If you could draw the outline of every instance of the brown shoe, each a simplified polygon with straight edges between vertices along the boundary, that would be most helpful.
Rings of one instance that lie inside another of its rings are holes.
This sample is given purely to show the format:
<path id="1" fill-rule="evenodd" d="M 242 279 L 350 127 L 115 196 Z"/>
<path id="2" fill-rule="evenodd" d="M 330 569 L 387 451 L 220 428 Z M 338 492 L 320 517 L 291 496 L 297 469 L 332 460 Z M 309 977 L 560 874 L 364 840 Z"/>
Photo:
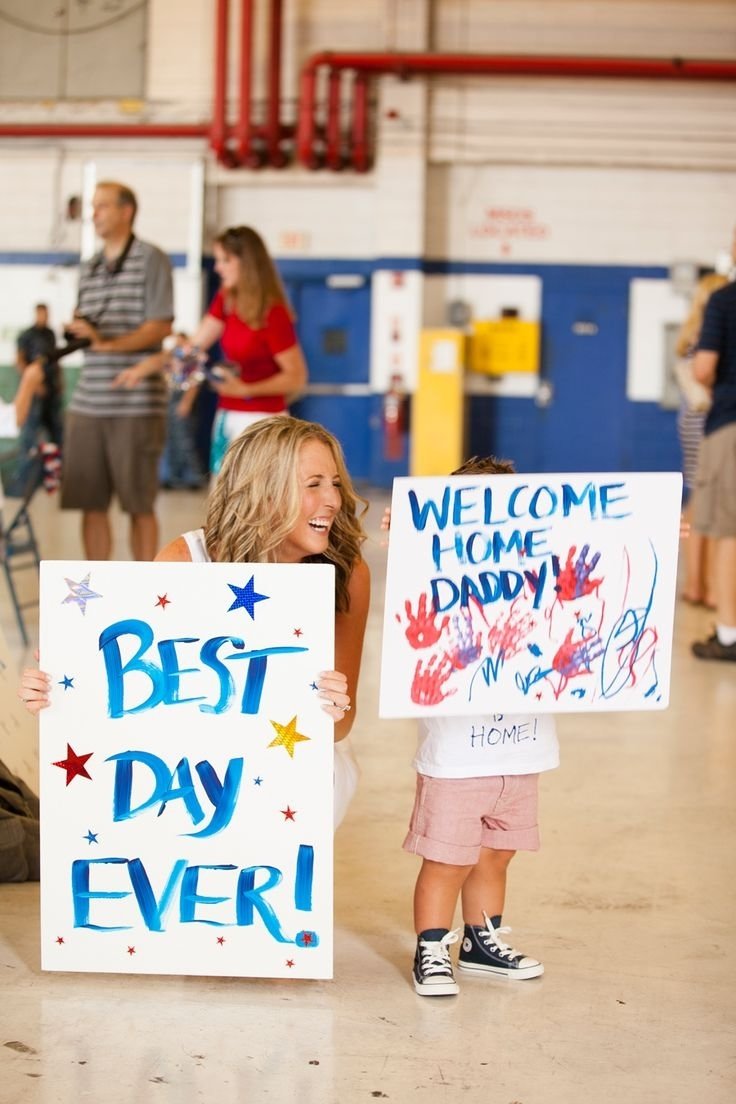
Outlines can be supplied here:
<path id="1" fill-rule="evenodd" d="M 714 632 L 711 636 L 704 641 L 699 641 L 692 644 L 691 648 L 692 652 L 696 657 L 704 659 L 711 659 L 731 661 L 736 661 L 736 644 L 726 645 L 722 644 L 718 638 L 717 633 Z"/>

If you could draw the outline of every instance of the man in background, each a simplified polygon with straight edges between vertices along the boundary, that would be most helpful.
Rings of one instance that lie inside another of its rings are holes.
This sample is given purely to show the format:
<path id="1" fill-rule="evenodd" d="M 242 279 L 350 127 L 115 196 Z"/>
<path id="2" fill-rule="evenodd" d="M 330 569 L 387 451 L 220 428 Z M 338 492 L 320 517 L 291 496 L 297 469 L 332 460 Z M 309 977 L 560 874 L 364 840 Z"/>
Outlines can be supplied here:
<path id="1" fill-rule="evenodd" d="M 150 376 L 136 372 L 140 361 L 161 349 L 162 340 L 170 333 L 173 316 L 172 268 L 166 255 L 154 245 L 139 240 L 132 231 L 138 202 L 130 187 L 109 180 L 98 184 L 93 197 L 93 221 L 103 247 L 81 270 L 77 311 L 65 334 L 69 340 L 86 342 L 84 366 L 68 408 L 62 478 L 62 508 L 82 510 L 82 535 L 86 558 L 108 560 L 113 546 L 109 510 L 113 494 L 130 518 L 130 545 L 134 560 L 152 560 L 158 547 L 158 529 L 154 506 L 158 487 L 157 468 L 164 441 L 167 392 L 161 374 Z"/>
<path id="2" fill-rule="evenodd" d="M 705 422 L 704 435 L 700 450 L 693 505 L 693 529 L 714 539 L 713 569 L 716 604 L 716 630 L 707 640 L 693 643 L 692 649 L 697 658 L 736 661 L 736 283 L 731 283 L 712 295 L 707 305 L 692 373 L 699 382 L 712 389 L 713 401 Z"/>

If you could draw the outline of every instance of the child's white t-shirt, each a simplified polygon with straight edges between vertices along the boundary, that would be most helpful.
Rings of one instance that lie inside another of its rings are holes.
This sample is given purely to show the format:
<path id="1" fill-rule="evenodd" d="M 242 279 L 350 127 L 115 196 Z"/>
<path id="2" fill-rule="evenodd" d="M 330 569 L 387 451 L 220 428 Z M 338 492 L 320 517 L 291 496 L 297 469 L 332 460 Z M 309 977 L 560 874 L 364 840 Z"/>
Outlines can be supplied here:
<path id="1" fill-rule="evenodd" d="M 559 749 L 554 716 L 550 714 L 488 714 L 476 716 L 455 716 L 427 718 L 419 720 L 419 744 L 413 766 L 419 774 L 440 778 L 458 778 L 532 774 L 556 768 L 559 764 Z"/>

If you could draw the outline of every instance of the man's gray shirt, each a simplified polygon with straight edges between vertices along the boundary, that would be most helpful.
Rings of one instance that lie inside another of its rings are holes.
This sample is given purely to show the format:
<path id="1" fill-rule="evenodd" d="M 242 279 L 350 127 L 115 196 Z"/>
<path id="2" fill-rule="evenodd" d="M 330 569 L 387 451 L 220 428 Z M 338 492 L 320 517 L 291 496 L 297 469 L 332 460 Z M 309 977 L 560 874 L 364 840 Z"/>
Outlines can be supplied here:
<path id="1" fill-rule="evenodd" d="M 104 338 L 112 338 L 134 331 L 148 320 L 173 320 L 173 285 L 171 265 L 166 255 L 154 245 L 134 238 L 119 270 L 107 268 L 103 252 L 99 253 L 83 266 L 79 285 L 78 312 L 89 320 Z M 164 415 L 167 403 L 167 392 L 164 380 L 158 375 L 145 380 L 132 389 L 113 389 L 110 384 L 122 370 L 133 366 L 147 356 L 161 350 L 160 344 L 133 353 L 86 352 L 83 370 L 69 406 L 70 411 L 100 417 Z"/>

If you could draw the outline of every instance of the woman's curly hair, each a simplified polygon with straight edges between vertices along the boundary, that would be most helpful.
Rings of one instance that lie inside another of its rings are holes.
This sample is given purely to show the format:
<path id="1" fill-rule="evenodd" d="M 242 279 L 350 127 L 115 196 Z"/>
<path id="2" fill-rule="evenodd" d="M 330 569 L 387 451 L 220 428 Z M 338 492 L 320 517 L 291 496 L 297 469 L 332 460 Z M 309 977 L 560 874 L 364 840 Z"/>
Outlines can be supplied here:
<path id="1" fill-rule="evenodd" d="M 303 490 L 299 483 L 298 468 L 301 449 L 308 441 L 318 441 L 330 448 L 340 480 L 341 506 L 330 528 L 328 548 L 324 554 L 306 558 L 304 562 L 329 562 L 336 568 L 336 608 L 339 613 L 349 609 L 348 585 L 353 569 L 361 557 L 361 546 L 366 536 L 360 519 L 367 509 L 368 503 L 356 493 L 347 470 L 339 442 L 322 425 L 279 414 L 254 423 L 230 444 L 210 496 L 204 531 L 207 549 L 212 561 L 262 563 L 277 562 L 277 549 L 293 530 L 300 516 Z"/>

